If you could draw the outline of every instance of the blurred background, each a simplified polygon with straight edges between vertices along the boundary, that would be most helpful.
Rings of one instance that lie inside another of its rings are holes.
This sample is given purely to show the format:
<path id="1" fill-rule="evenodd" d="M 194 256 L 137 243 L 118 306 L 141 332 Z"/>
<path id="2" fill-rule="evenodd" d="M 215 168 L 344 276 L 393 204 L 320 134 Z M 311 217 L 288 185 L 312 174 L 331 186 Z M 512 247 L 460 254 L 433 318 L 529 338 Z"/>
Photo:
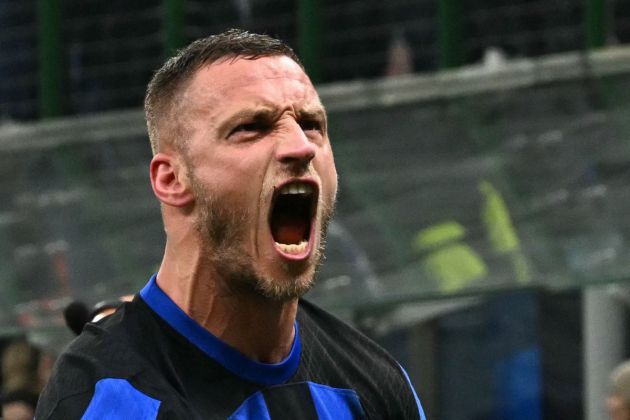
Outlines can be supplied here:
<path id="1" fill-rule="evenodd" d="M 62 310 L 75 299 L 91 304 L 139 290 L 158 267 L 164 245 L 159 209 L 148 182 L 149 147 L 141 107 L 146 83 L 165 58 L 194 39 L 235 26 L 285 39 L 301 56 L 329 111 L 330 133 L 340 174 L 340 198 L 337 216 L 330 230 L 327 258 L 310 298 L 361 329 L 389 349 L 408 370 L 430 419 L 459 420 L 607 419 L 604 403 L 610 370 L 630 355 L 629 313 L 630 287 L 630 2 L 619 0 L 295 0 L 19 0 L 0 0 L 0 348 L 26 339 L 51 359 L 73 336 L 63 322 Z"/>

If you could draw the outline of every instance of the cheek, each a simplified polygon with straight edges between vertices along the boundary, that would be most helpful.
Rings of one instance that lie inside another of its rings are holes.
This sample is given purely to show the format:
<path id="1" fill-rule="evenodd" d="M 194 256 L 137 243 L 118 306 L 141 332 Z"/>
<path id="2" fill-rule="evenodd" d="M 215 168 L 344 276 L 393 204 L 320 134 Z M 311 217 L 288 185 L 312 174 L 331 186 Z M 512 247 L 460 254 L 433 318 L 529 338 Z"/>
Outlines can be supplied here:
<path id="1" fill-rule="evenodd" d="M 319 173 L 322 179 L 323 184 L 330 193 L 331 198 L 335 198 L 337 191 L 337 184 L 338 180 L 337 173 L 332 153 L 327 153 L 322 161 L 321 166 Z"/>
<path id="2" fill-rule="evenodd" d="M 224 198 L 231 202 L 243 200 L 260 189 L 260 185 L 255 182 L 262 180 L 264 173 L 264 166 L 249 154 L 233 154 L 229 158 L 221 159 L 220 155 L 206 165 L 207 170 L 200 172 L 203 178 L 203 182 L 207 185 L 209 193 Z"/>
<path id="3" fill-rule="evenodd" d="M 330 185 L 331 197 L 332 201 L 334 201 L 337 195 L 338 181 L 336 169 L 333 166 L 330 177 Z"/>

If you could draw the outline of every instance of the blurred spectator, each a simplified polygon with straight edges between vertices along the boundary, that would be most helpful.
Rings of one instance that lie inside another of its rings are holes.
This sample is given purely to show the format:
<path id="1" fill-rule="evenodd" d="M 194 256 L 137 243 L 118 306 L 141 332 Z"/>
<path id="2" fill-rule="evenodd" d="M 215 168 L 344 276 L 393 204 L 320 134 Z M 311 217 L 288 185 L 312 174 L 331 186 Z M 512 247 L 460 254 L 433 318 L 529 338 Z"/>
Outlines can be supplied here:
<path id="1" fill-rule="evenodd" d="M 91 322 L 97 322 L 106 317 L 114 313 L 125 302 L 131 302 L 135 295 L 124 295 L 117 300 L 107 301 L 103 301 L 96 304 L 92 310 L 89 309 L 87 305 L 79 301 L 75 301 L 71 303 L 65 308 L 63 313 L 66 324 L 72 332 L 77 335 L 81 334 L 82 330 L 86 323 Z"/>
<path id="2" fill-rule="evenodd" d="M 39 394 L 51 375 L 54 358 L 49 354 L 43 351 L 23 338 L 18 338 L 7 346 L 2 354 L 0 366 L 2 375 L 2 395 L 0 399 L 2 406 L 2 420 L 13 420 L 32 419 Z"/>
<path id="3" fill-rule="evenodd" d="M 29 420 L 34 418 L 35 410 L 38 398 L 38 394 L 30 391 L 14 391 L 8 393 L 2 397 L 2 420 Z"/>
<path id="4" fill-rule="evenodd" d="M 49 377 L 52 366 L 52 358 L 44 353 L 37 347 L 33 345 L 23 338 L 19 338 L 7 346 L 2 355 L 1 363 L 2 377 L 2 396 L 0 400 L 2 407 L 2 419 L 7 420 L 20 420 L 33 418 L 38 396 Z"/>
<path id="5" fill-rule="evenodd" d="M 3 380 L 2 389 L 3 395 L 16 391 L 30 391 L 37 394 L 41 391 L 43 384 L 40 378 L 39 366 L 41 357 L 41 350 L 27 341 L 21 339 L 10 344 L 5 350 L 2 356 L 1 367 Z"/>
<path id="6" fill-rule="evenodd" d="M 413 52 L 401 30 L 396 30 L 393 34 L 387 54 L 387 65 L 385 75 L 389 77 L 411 73 L 414 71 L 413 64 Z"/>
<path id="7" fill-rule="evenodd" d="M 610 383 L 611 387 L 610 394 L 606 400 L 606 406 L 610 420 L 630 420 L 630 361 L 626 361 L 615 368 L 612 372 L 610 378 Z"/>

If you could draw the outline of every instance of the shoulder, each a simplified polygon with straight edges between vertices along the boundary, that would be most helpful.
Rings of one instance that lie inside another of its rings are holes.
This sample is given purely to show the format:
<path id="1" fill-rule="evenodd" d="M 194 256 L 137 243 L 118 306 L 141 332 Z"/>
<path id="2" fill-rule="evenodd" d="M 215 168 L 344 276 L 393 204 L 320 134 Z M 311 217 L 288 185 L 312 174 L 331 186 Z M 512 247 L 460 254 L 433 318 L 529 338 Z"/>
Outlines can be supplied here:
<path id="1" fill-rule="evenodd" d="M 114 376 L 134 375 L 143 368 L 144 356 L 138 347 L 139 333 L 138 325 L 146 321 L 138 318 L 138 310 L 135 304 L 126 304 L 114 314 L 97 323 L 88 323 L 81 334 L 70 343 L 59 359 L 54 373 L 62 377 L 69 372 L 81 372 L 84 377 L 94 379 L 107 374 Z"/>
<path id="2" fill-rule="evenodd" d="M 105 418 L 116 419 L 122 419 L 129 418 L 145 420 L 157 419 L 161 404 L 160 399 L 141 391 L 134 386 L 132 379 L 114 378 L 102 378 L 95 382 L 93 391 L 88 391 L 68 396 L 57 401 L 55 405 L 48 410 L 38 407 L 37 419 L 66 419 L 70 418 L 93 419 L 101 419 Z"/>
<path id="3" fill-rule="evenodd" d="M 325 344 L 335 351 L 353 354 L 353 359 L 359 354 L 365 357 L 360 362 L 370 366 L 376 364 L 384 368 L 394 368 L 395 371 L 399 371 L 398 364 L 388 352 L 371 339 L 356 329 L 323 309 L 308 301 L 301 300 L 297 318 L 302 337 L 307 341 L 314 338 L 321 344 Z"/>
<path id="4" fill-rule="evenodd" d="M 101 378 L 90 387 L 75 393 L 65 393 L 58 397 L 55 395 L 55 391 L 49 388 L 43 392 L 37 407 L 36 419 L 43 420 L 79 418 L 84 419 L 120 418 L 147 419 L 156 419 L 162 403 L 158 396 L 151 395 L 145 391 L 140 391 L 133 383 L 133 378 Z"/>
<path id="5" fill-rule="evenodd" d="M 391 355 L 375 342 L 356 329 L 308 301 L 301 300 L 297 318 L 301 337 L 305 364 L 316 365 L 319 373 L 325 377 L 325 381 L 338 388 L 348 387 L 356 391 L 367 414 L 387 413 L 388 418 L 424 418 L 420 403 L 405 371 Z"/>
<path id="6" fill-rule="evenodd" d="M 134 310 L 133 305 L 128 305 L 98 324 L 87 324 L 80 335 L 68 345 L 57 361 L 50 379 L 42 393 L 38 404 L 36 417 L 41 420 L 55 418 L 81 418 L 88 408 L 96 405 L 105 398 L 117 406 L 129 409 L 138 404 L 150 407 L 151 397 L 146 396 L 135 388 L 136 382 L 151 370 L 147 361 L 136 348 L 137 337 L 133 337 Z M 126 405 L 116 399 L 120 397 L 126 401 Z"/>

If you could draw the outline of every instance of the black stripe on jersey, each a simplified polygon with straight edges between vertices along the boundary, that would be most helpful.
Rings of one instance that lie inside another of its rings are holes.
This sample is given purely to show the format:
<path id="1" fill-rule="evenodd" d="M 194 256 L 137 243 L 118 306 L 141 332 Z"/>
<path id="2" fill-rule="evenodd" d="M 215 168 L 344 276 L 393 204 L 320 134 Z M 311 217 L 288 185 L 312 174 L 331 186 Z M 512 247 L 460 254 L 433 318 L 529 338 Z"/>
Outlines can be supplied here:
<path id="1" fill-rule="evenodd" d="M 309 386 L 306 382 L 301 384 L 294 384 L 290 386 L 280 386 L 268 388 L 262 391 L 271 420 L 295 419 L 308 420 L 318 420 L 318 417 Z"/>

